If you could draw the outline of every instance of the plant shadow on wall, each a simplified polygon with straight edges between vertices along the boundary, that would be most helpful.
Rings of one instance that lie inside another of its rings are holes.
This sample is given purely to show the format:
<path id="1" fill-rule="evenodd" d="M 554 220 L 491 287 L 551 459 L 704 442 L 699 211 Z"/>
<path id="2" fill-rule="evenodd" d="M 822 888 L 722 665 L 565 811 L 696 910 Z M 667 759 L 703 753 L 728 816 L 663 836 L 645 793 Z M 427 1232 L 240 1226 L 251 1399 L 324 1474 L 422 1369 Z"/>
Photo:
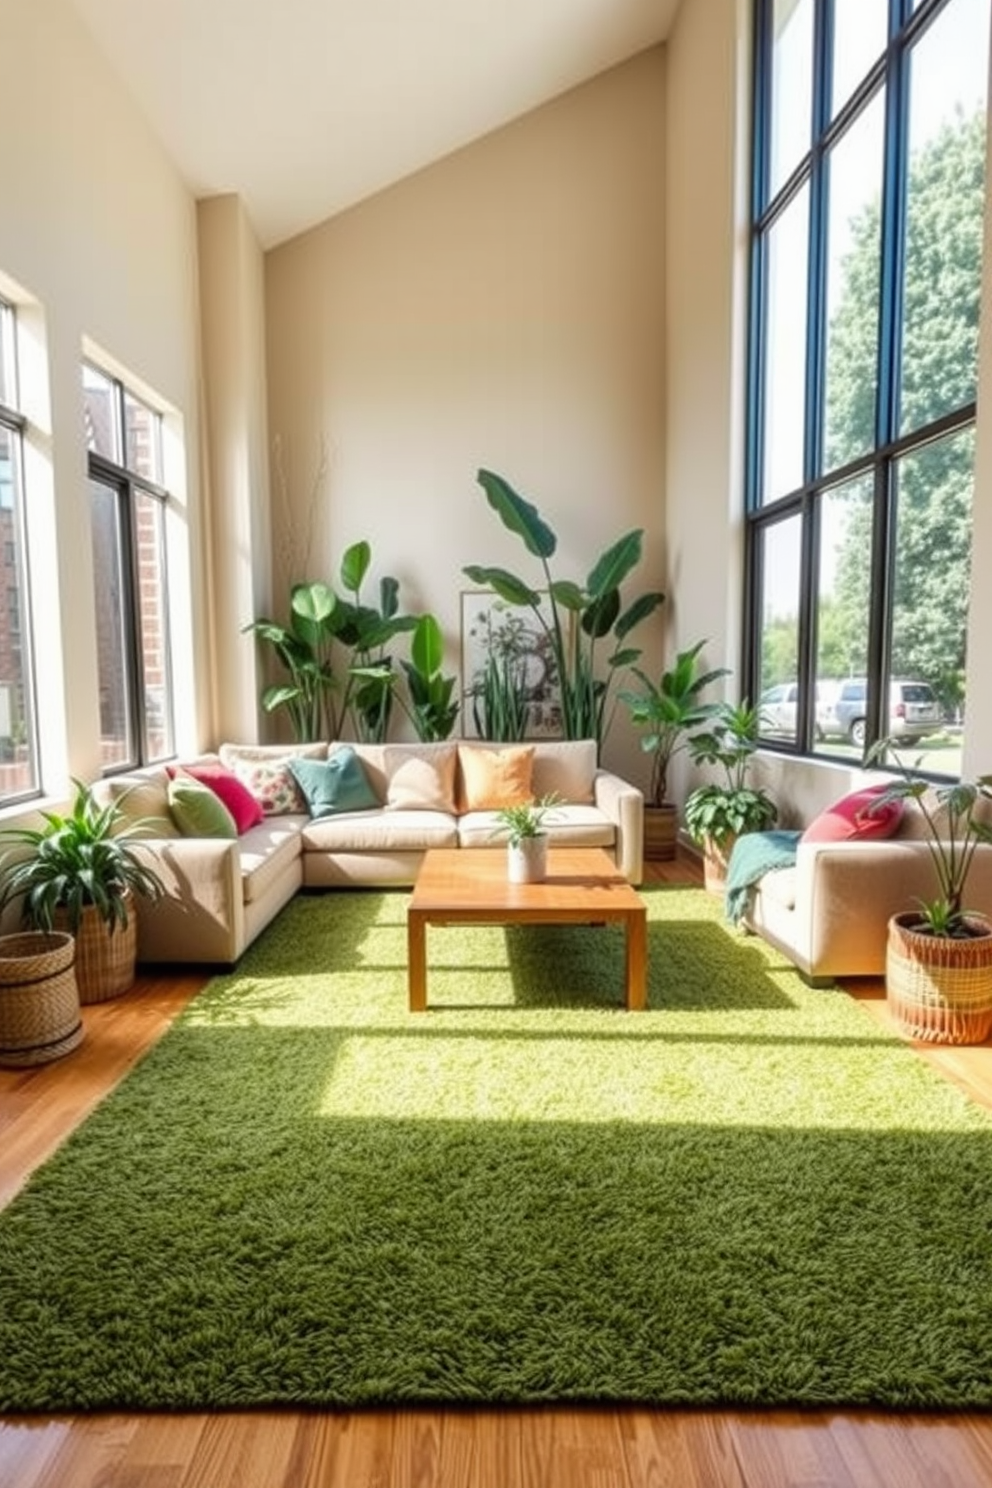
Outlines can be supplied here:
<path id="1" fill-rule="evenodd" d="M 340 593 L 323 580 L 302 582 L 292 585 L 287 624 L 263 617 L 243 627 L 268 646 L 287 678 L 265 686 L 260 700 L 266 713 L 285 711 L 297 741 L 333 740 L 348 732 L 362 742 L 383 742 L 388 733 L 395 697 L 406 712 L 421 740 L 448 738 L 460 707 L 454 696 L 455 677 L 442 674 L 443 635 L 433 614 L 412 615 L 400 612 L 398 580 L 388 574 L 379 580 L 378 604 L 365 602 L 365 585 L 372 559 L 370 544 L 364 540 L 351 545 L 343 555 L 339 570 Z M 404 634 L 411 635 L 410 659 L 397 659 L 391 650 L 395 639 Z M 408 697 L 397 689 L 405 676 Z"/>
<path id="2" fill-rule="evenodd" d="M 643 529 L 636 529 L 624 535 L 600 556 L 583 583 L 553 578 L 549 564 L 557 549 L 557 536 L 532 503 L 524 499 L 501 476 L 482 468 L 476 476 L 492 508 L 508 530 L 516 534 L 542 568 L 541 589 L 503 568 L 472 564 L 462 570 L 473 582 L 493 591 L 506 605 L 532 611 L 536 628 L 545 635 L 560 693 L 562 732 L 566 739 L 595 738 L 599 754 L 612 719 L 611 685 L 615 675 L 641 658 L 641 649 L 622 645 L 628 635 L 664 601 L 664 594 L 653 590 L 640 595 L 622 610 L 620 588 L 641 560 Z M 596 652 L 600 642 L 614 646 L 604 658 Z"/>

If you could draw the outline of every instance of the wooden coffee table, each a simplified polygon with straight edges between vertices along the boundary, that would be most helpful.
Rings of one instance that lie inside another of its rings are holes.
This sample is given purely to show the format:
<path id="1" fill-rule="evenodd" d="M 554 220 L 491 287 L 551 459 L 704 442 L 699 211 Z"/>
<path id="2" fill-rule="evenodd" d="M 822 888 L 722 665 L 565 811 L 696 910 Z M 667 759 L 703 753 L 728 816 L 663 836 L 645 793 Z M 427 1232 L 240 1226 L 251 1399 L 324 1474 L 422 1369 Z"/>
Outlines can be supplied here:
<path id="1" fill-rule="evenodd" d="M 626 937 L 625 1003 L 630 1011 L 646 1007 L 646 905 L 602 848 L 549 848 L 547 878 L 538 884 L 515 884 L 508 881 L 505 851 L 498 849 L 434 849 L 425 854 L 408 907 L 409 1011 L 424 1011 L 427 1006 L 426 926 L 480 924 L 623 924 Z"/>

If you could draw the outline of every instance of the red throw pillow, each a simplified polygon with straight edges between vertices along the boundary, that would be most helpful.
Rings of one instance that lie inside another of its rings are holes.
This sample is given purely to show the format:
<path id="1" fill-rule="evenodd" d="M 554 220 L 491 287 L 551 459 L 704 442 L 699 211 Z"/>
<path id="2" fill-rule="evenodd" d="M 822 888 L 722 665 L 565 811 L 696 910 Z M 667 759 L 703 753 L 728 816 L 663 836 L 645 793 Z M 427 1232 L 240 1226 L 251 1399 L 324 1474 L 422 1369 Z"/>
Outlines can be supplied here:
<path id="1" fill-rule="evenodd" d="M 843 798 L 824 811 L 806 827 L 800 840 L 804 842 L 827 842 L 860 839 L 883 839 L 895 835 L 903 816 L 903 802 L 897 799 L 874 811 L 868 809 L 887 788 L 883 783 L 858 790 Z"/>
<path id="2" fill-rule="evenodd" d="M 207 763 L 203 764 L 192 763 L 170 768 L 170 775 L 181 771 L 211 788 L 233 815 L 239 836 L 265 819 L 261 804 L 235 774 L 219 764 Z"/>

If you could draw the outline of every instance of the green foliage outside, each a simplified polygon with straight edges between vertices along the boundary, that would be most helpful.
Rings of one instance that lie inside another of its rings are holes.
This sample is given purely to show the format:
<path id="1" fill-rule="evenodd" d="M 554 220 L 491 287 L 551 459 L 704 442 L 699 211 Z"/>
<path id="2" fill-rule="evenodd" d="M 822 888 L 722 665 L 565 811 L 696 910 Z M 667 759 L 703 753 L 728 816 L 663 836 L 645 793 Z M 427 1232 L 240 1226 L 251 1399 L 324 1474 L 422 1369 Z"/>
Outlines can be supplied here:
<path id="1" fill-rule="evenodd" d="M 985 184 L 985 115 L 981 113 L 949 123 L 911 159 L 909 170 L 900 432 L 911 432 L 975 398 Z M 890 674 L 929 681 L 947 709 L 963 702 L 966 625 L 969 600 L 974 431 L 969 427 L 900 461 Z M 877 199 L 852 219 L 850 250 L 842 264 L 843 288 L 828 332 L 825 468 L 836 469 L 864 454 L 874 443 L 878 323 L 880 203 Z M 873 507 L 863 478 L 827 498 L 847 507 L 832 596 L 821 597 L 818 615 L 818 675 L 825 678 L 866 673 Z M 793 618 L 771 620 L 762 631 L 762 685 L 795 678 L 796 628 Z"/>

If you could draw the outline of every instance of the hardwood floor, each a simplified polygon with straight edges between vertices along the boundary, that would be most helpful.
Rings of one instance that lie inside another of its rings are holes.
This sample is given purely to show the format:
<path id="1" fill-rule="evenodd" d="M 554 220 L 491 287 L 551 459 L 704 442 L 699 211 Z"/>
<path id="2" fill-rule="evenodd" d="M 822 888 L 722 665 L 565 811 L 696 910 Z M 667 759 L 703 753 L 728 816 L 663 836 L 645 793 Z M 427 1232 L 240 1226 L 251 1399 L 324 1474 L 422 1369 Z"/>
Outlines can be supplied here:
<path id="1" fill-rule="evenodd" d="M 413 1410 L 346 1412 L 275 1412 L 0 1418 L 0 1488 L 588 1488 L 902 1488 L 972 1488 L 992 1484 L 992 1416 L 865 1411 L 566 1409 L 520 1410 Z M 185 972 L 145 978 L 124 998 L 84 1009 L 86 1040 L 70 1058 L 33 1071 L 0 1070 L 0 1204 L 8 1201 L 29 1175 L 159 1036 L 205 980 Z M 920 1050 L 923 1055 L 976 1098 L 992 1106 L 992 1044 L 977 1048 Z M 650 868 L 655 881 L 698 881 L 695 863 L 683 860 Z M 886 1018 L 882 985 L 872 983 L 854 992 L 881 1021 Z"/>

